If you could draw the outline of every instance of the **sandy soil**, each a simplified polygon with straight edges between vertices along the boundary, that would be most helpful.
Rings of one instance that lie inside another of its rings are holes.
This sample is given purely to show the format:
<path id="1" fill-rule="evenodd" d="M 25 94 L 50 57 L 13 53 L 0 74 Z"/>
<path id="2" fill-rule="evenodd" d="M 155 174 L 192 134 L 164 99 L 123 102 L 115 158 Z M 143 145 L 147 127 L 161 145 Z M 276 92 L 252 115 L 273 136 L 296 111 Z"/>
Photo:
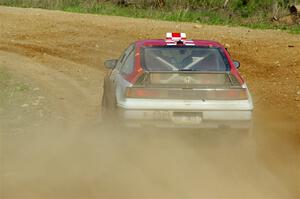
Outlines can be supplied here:
<path id="1" fill-rule="evenodd" d="M 0 107 L 0 156 L 0 194 L 1 198 L 97 198 L 101 197 L 130 198 L 276 198 L 300 198 L 300 36 L 274 30 L 252 30 L 245 28 L 239 28 L 159 21 L 106 16 L 75 14 L 53 11 L 0 7 L 0 67 L 8 71 L 14 80 L 28 85 L 28 90 L 18 97 L 10 96 L 9 107 Z M 238 140 L 235 135 L 191 131 L 187 130 L 159 132 L 149 129 L 140 132 L 106 131 L 98 123 L 102 90 L 102 82 L 105 71 L 103 64 L 105 59 L 118 57 L 124 48 L 137 39 L 152 38 L 163 38 L 165 33 L 171 31 L 185 31 L 190 38 L 215 40 L 219 41 L 228 47 L 233 57 L 241 62 L 241 72 L 245 78 L 253 94 L 255 106 L 254 131 L 252 138 Z"/>

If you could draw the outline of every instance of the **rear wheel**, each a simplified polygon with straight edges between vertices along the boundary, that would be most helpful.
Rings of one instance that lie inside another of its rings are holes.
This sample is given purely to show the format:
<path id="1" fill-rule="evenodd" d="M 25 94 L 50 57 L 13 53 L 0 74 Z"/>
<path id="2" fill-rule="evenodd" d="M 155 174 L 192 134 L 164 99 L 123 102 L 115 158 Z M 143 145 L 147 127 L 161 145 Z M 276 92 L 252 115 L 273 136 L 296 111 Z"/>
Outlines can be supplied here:
<path id="1" fill-rule="evenodd" d="M 116 110 L 116 101 L 114 97 L 111 96 L 113 95 L 109 95 L 108 91 L 104 90 L 103 96 L 102 99 L 102 106 L 101 113 L 102 121 L 102 125 L 110 128 L 115 127 L 119 124 Z"/>
<path id="2" fill-rule="evenodd" d="M 109 111 L 107 106 L 107 102 L 106 95 L 105 97 L 103 93 L 102 101 L 101 112 L 101 116 L 102 122 L 106 122 L 109 120 L 107 120 L 109 113 Z"/>

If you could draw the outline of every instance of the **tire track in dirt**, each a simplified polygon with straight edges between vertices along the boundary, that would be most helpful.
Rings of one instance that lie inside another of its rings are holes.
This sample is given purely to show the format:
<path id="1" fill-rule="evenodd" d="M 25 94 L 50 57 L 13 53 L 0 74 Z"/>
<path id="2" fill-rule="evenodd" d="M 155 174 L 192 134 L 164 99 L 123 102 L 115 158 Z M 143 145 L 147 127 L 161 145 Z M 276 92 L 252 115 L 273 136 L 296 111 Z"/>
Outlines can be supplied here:
<path id="1" fill-rule="evenodd" d="M 70 129 L 79 127 L 83 124 L 95 122 L 100 109 L 101 77 L 103 74 L 97 70 L 80 65 L 48 55 L 45 55 L 44 59 L 51 59 L 55 64 L 55 59 L 62 67 L 62 65 L 78 70 L 84 68 L 85 72 L 85 75 L 89 74 L 93 76 L 93 80 L 98 82 L 98 90 L 92 90 L 82 86 L 79 82 L 63 73 L 37 62 L 34 60 L 18 54 L 0 51 L 0 61 L 5 61 L 5 66 L 12 70 L 14 72 L 32 79 L 41 90 L 48 94 L 46 97 L 50 103 L 48 108 L 56 118 L 54 118 L 55 120 L 59 119 Z M 83 81 L 92 81 L 91 77 Z"/>

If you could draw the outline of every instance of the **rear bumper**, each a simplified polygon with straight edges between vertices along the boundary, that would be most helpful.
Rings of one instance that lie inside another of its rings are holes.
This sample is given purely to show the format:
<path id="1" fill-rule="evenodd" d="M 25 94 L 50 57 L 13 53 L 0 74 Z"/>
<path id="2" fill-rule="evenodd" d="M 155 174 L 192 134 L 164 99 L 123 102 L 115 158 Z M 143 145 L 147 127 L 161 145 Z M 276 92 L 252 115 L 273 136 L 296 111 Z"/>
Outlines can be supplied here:
<path id="1" fill-rule="evenodd" d="M 179 128 L 205 128 L 209 129 L 220 128 L 247 129 L 251 128 L 252 122 L 252 111 L 243 110 L 239 111 L 219 110 L 220 111 L 212 110 L 198 111 L 158 110 L 137 110 L 118 108 L 117 111 L 117 116 L 119 120 L 123 125 L 131 127 L 153 126 L 154 127 Z"/>

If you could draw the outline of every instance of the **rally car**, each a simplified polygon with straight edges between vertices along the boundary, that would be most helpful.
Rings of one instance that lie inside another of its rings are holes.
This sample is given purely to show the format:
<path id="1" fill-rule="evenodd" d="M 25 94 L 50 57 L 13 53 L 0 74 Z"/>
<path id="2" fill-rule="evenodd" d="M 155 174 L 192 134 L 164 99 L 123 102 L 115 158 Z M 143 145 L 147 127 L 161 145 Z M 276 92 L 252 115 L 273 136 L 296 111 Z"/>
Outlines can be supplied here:
<path id="1" fill-rule="evenodd" d="M 250 93 L 245 82 L 237 70 L 240 65 L 238 61 L 233 61 L 225 48 L 218 42 L 202 40 L 187 40 L 185 33 L 167 33 L 166 38 L 164 39 L 137 41 L 130 45 L 118 59 L 109 60 L 105 62 L 105 66 L 109 69 L 104 81 L 104 89 L 102 101 L 102 117 L 104 121 L 135 127 L 147 126 L 166 127 L 219 128 L 223 127 L 244 129 L 249 128 L 251 124 L 253 105 Z"/>

